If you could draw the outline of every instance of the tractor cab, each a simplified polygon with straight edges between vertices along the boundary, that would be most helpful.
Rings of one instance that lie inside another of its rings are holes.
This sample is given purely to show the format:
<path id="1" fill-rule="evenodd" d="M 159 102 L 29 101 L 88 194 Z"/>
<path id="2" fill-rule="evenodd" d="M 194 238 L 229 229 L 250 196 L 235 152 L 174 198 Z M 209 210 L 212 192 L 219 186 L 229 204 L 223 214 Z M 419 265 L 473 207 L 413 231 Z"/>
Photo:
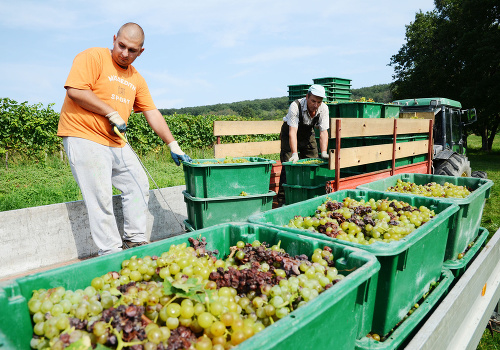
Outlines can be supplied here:
<path id="1" fill-rule="evenodd" d="M 400 118 L 415 118 L 432 119 L 434 123 L 433 132 L 433 144 L 434 152 L 433 161 L 434 173 L 437 174 L 455 176 L 471 176 L 470 164 L 466 156 L 466 137 L 464 133 L 464 127 L 476 121 L 477 119 L 475 109 L 464 110 L 460 102 L 445 98 L 435 97 L 433 98 L 419 98 L 393 101 L 394 104 L 401 105 L 400 114 Z"/>

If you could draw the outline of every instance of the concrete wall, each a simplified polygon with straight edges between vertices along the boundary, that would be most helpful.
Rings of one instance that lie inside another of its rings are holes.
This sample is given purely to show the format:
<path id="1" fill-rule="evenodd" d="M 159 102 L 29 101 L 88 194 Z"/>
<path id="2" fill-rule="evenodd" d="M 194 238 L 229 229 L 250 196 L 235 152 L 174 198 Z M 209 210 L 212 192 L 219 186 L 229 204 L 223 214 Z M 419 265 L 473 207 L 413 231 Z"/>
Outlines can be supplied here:
<path id="1" fill-rule="evenodd" d="M 86 258 L 97 255 L 97 248 L 92 240 L 89 227 L 87 211 L 82 200 L 10 211 L 0 212 L 0 278 L 9 276 L 52 265 L 66 262 L 70 260 Z M 163 199 L 158 190 L 151 190 L 150 195 L 147 234 L 151 241 L 155 241 L 176 235 L 184 232 L 183 220 L 187 219 L 187 211 L 182 192 L 186 186 L 177 186 L 160 189 Z M 114 210 L 118 225 L 123 234 L 123 219 L 120 195 L 113 197 Z"/>

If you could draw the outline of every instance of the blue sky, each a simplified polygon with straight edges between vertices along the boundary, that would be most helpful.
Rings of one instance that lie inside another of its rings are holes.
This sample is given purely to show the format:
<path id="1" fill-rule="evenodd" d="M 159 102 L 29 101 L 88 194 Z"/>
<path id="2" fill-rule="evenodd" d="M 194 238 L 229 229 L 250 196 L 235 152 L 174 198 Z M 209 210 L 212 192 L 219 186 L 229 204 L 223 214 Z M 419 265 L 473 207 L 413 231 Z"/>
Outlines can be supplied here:
<path id="1" fill-rule="evenodd" d="M 138 1 L 50 0 L 46 1 L 0 0 L 0 35 L 3 49 L 0 55 L 0 98 L 6 97 L 22 102 L 49 104 L 54 103 L 53 109 L 59 112 L 65 93 L 63 86 L 75 55 L 90 47 L 112 47 L 113 36 L 124 22 L 137 22 L 146 32 L 145 52 L 133 64 L 145 78 L 158 108 L 178 108 L 274 97 L 288 96 L 287 85 L 312 83 L 313 78 L 338 77 L 351 79 L 352 89 L 392 82 L 393 68 L 388 66 L 391 56 L 397 53 L 405 41 L 405 26 L 412 22 L 419 11 L 427 12 L 435 8 L 432 0 L 405 1 L 391 0 L 260 1 L 209 0 L 163 1 L 146 0 Z"/>

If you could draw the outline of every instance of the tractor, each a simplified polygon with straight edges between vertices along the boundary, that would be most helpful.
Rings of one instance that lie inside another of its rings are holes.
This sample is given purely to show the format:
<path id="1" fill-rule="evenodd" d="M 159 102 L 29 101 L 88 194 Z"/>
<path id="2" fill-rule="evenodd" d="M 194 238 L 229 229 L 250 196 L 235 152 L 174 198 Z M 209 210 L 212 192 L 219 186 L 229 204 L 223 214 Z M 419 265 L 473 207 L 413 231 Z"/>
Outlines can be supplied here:
<path id="1" fill-rule="evenodd" d="M 464 133 L 464 128 L 477 120 L 475 109 L 463 109 L 460 102 L 445 98 L 416 98 L 414 99 L 397 100 L 392 103 L 401 106 L 400 113 L 400 118 L 416 118 L 433 119 L 433 173 L 437 175 L 457 176 L 486 178 L 486 173 L 482 171 L 471 171 L 471 167 L 466 152 L 466 137 Z"/>

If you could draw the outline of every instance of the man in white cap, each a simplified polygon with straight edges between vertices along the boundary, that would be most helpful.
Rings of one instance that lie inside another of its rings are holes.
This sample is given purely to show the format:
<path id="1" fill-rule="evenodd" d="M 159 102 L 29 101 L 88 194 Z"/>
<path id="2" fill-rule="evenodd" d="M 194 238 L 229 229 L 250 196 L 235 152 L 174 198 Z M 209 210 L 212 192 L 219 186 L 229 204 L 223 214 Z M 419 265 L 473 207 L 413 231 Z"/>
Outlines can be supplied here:
<path id="1" fill-rule="evenodd" d="M 283 119 L 284 122 L 280 133 L 281 145 L 280 159 L 282 163 L 290 161 L 295 162 L 300 159 L 311 158 L 318 158 L 318 151 L 315 137 L 314 128 L 319 128 L 320 134 L 319 142 L 321 151 L 321 158 L 328 159 L 327 149 L 328 145 L 329 111 L 327 105 L 322 101 L 326 96 L 324 87 L 322 85 L 314 84 L 309 89 L 306 97 L 296 100 L 290 105 L 288 113 Z M 286 182 L 286 175 L 283 166 L 280 178 L 279 196 L 279 200 L 283 201 L 284 196 L 282 184 Z"/>

